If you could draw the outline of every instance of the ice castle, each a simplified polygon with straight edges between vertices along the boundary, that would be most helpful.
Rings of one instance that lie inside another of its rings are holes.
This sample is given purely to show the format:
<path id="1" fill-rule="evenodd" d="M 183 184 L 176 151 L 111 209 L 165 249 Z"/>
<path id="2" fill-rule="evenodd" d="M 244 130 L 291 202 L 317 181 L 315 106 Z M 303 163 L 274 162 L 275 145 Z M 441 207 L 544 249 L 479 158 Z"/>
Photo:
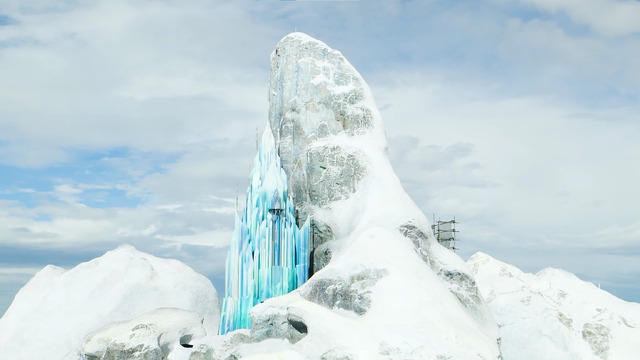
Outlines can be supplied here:
<path id="1" fill-rule="evenodd" d="M 280 158 L 276 150 L 274 138 L 268 125 L 261 140 L 250 176 L 250 184 L 247 190 L 245 207 L 241 219 L 236 212 L 235 228 L 226 262 L 225 295 L 222 304 L 219 331 L 219 335 L 238 329 L 252 327 L 249 312 L 253 306 L 269 298 L 286 294 L 302 285 L 308 279 L 309 267 L 309 219 L 298 229 L 293 203 L 288 198 L 287 176 L 281 166 Z"/>

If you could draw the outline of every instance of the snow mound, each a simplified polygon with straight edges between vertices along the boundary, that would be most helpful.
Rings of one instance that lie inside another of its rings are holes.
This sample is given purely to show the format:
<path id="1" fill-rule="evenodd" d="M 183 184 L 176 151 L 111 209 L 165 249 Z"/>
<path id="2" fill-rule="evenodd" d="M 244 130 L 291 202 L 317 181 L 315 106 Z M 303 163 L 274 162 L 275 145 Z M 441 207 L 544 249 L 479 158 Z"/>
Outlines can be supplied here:
<path id="1" fill-rule="evenodd" d="M 19 360 L 44 359 L 76 359 L 81 345 L 90 334 L 112 323 L 130 320 L 150 311 L 163 307 L 174 307 L 194 312 L 203 319 L 207 333 L 215 333 L 219 316 L 217 293 L 208 279 L 177 260 L 162 259 L 140 252 L 128 245 L 124 245 L 95 259 L 67 270 L 52 266 L 47 266 L 33 277 L 18 293 L 10 307 L 0 321 L 0 353 L 3 359 Z"/>
<path id="2" fill-rule="evenodd" d="M 502 350 L 505 359 L 533 360 L 538 359 L 606 359 L 611 360 L 640 359 L 640 349 L 632 339 L 640 339 L 640 304 L 626 302 L 563 270 L 548 268 L 535 274 L 525 273 L 513 266 L 499 261 L 483 253 L 476 253 L 467 262 L 474 274 L 481 292 L 485 298 L 500 327 Z"/>

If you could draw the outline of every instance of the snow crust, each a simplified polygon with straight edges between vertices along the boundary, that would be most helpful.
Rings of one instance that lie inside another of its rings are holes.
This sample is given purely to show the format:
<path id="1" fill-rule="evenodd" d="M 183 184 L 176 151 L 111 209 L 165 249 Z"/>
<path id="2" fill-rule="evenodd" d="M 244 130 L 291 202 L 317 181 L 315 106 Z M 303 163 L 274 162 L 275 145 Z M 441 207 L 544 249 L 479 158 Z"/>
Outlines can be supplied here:
<path id="1" fill-rule="evenodd" d="M 535 274 L 525 273 L 513 266 L 497 260 L 483 253 L 476 253 L 467 261 L 477 281 L 479 287 L 499 325 L 502 342 L 502 350 L 505 360 L 516 359 L 526 360 L 543 359 L 580 359 L 589 360 L 606 359 L 611 360 L 640 359 L 640 348 L 635 340 L 640 339 L 640 304 L 626 302 L 563 270 L 548 268 Z"/>
<path id="2" fill-rule="evenodd" d="M 124 245 L 97 258 L 68 270 L 49 265 L 39 272 L 19 291 L 10 307 L 0 321 L 0 358 L 15 360 L 52 359 L 76 359 L 80 347 L 92 333 L 114 322 L 128 321 L 143 314 L 161 307 L 173 307 L 191 311 L 204 320 L 204 327 L 207 333 L 216 333 L 219 311 L 216 291 L 209 280 L 177 260 L 162 259 L 140 252 L 128 245 Z"/>

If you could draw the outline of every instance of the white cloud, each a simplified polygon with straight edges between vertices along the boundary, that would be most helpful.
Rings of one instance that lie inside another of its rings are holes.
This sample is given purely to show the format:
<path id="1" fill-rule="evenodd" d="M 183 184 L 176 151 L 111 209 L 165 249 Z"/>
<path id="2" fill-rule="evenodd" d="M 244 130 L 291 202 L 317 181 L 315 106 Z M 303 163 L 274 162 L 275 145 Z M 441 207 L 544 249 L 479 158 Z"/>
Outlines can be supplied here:
<path id="1" fill-rule="evenodd" d="M 0 277 L 7 276 L 17 276 L 28 275 L 32 276 L 36 273 L 41 270 L 41 268 L 31 267 L 2 267 L 4 268 L 0 268 Z"/>
<path id="2" fill-rule="evenodd" d="M 203 232 L 188 235 L 168 236 L 158 236 L 158 238 L 167 241 L 171 244 L 183 244 L 218 247 L 223 248 L 228 247 L 233 234 L 233 229 L 227 230 L 219 230 Z"/>
<path id="3" fill-rule="evenodd" d="M 640 4 L 636 1 L 602 0 L 519 0 L 523 3 L 535 6 L 541 10 L 554 13 L 561 12 L 565 13 L 576 23 L 590 27 L 594 31 L 604 35 L 615 36 L 627 35 L 640 32 Z"/>
<path id="4" fill-rule="evenodd" d="M 194 143 L 227 137 L 237 138 L 237 134 L 263 123 L 267 109 L 265 91 L 262 85 L 268 77 L 268 51 L 257 52 L 272 41 L 274 32 L 254 21 L 236 6 L 214 2 L 157 3 L 147 2 L 134 5 L 124 0 L 105 3 L 84 3 L 80 6 L 57 11 L 26 12 L 17 14 L 18 24 L 6 27 L 0 33 L 0 42 L 13 44 L 3 47 L 0 59 L 0 107 L 4 110 L 0 122 L 0 162 L 11 165 L 40 167 L 71 160 L 69 153 L 79 147 L 85 149 L 107 149 L 115 147 L 128 147 L 146 151 L 181 152 Z"/>

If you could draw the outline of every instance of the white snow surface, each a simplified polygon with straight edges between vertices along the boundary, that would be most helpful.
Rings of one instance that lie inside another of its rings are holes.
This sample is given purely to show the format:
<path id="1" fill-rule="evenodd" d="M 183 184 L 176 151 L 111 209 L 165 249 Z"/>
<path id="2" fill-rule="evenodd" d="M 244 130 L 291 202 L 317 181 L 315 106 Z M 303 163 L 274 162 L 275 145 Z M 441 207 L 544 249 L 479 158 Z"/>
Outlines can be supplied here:
<path id="1" fill-rule="evenodd" d="M 186 265 L 176 260 L 159 258 L 140 252 L 128 245 L 123 245 L 97 258 L 68 270 L 49 265 L 39 272 L 19 291 L 10 307 L 0 321 L 0 358 L 14 360 L 55 359 L 76 359 L 80 347 L 91 334 L 111 323 L 128 321 L 150 311 L 164 307 L 173 307 L 194 312 L 204 320 L 206 332 L 215 334 L 219 317 L 219 311 L 217 293 L 210 281 Z"/>
<path id="2" fill-rule="evenodd" d="M 574 360 L 621 360 L 640 359 L 640 304 L 624 301 L 566 271 L 550 268 L 542 270 L 536 274 L 525 273 L 513 266 L 497 260 L 483 253 L 476 253 L 467 262 L 474 274 L 480 289 L 500 327 L 504 360 L 537 360 L 541 359 Z"/>
<path id="3" fill-rule="evenodd" d="M 308 335 L 292 346 L 306 359 L 320 359 L 321 355 L 334 348 L 343 347 L 356 359 L 497 359 L 499 354 L 492 325 L 475 321 L 435 274 L 414 254 L 411 246 L 401 235 L 382 227 L 372 227 L 349 240 L 352 244 L 332 259 L 329 265 L 314 275 L 316 280 L 344 277 L 369 269 L 383 269 L 387 273 L 370 289 L 371 307 L 363 316 L 341 309 L 329 309 L 300 297 L 313 282 L 308 282 L 296 291 L 281 297 L 270 299 L 254 307 L 251 313 L 253 318 L 281 309 L 304 319 L 309 331 Z"/>

